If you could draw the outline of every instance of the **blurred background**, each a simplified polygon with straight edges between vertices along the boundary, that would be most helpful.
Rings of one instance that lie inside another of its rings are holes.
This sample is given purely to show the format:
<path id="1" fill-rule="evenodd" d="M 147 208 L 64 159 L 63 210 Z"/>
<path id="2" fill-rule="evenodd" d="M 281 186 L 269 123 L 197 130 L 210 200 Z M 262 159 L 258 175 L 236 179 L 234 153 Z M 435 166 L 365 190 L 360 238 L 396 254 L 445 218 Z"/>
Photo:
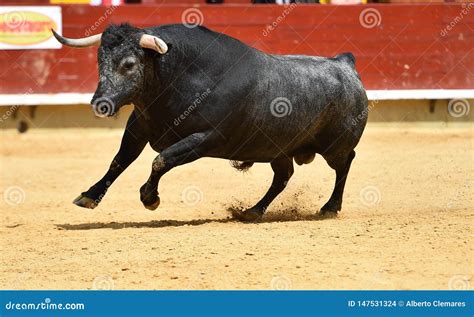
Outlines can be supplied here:
<path id="1" fill-rule="evenodd" d="M 474 96 L 474 2 L 415 1 L 401 0 L 379 1 L 341 0 L 306 0 L 302 1 L 276 0 L 12 0 L 2 0 L 0 10 L 0 116 L 2 129 L 17 129 L 22 133 L 29 128 L 70 127 L 123 127 L 131 108 L 124 109 L 116 118 L 101 120 L 94 117 L 88 105 L 97 82 L 96 48 L 77 50 L 62 46 L 51 37 L 50 28 L 54 28 L 67 37 L 82 37 L 101 32 L 108 24 L 126 22 L 141 27 L 172 23 L 184 23 L 191 27 L 202 25 L 235 37 L 262 51 L 278 54 L 299 54 L 331 56 L 350 50 L 356 57 L 358 69 L 371 101 L 369 120 L 373 122 L 434 122 L 446 125 L 472 121 L 473 116 L 470 110 Z"/>

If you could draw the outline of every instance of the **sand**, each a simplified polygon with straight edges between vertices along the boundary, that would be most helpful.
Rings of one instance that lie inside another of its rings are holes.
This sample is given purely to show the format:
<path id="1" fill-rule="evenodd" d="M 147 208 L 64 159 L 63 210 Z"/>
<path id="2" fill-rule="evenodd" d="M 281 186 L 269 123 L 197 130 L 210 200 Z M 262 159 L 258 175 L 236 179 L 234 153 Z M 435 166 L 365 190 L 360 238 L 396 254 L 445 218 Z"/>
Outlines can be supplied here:
<path id="1" fill-rule="evenodd" d="M 245 224 L 231 219 L 228 209 L 249 207 L 264 194 L 273 176 L 269 164 L 257 164 L 247 173 L 236 172 L 226 160 L 204 159 L 175 169 L 165 176 L 160 183 L 161 206 L 155 211 L 146 210 L 141 204 L 138 190 L 148 176 L 155 153 L 148 146 L 139 158 L 113 185 L 100 205 L 94 210 L 82 209 L 72 204 L 72 199 L 101 178 L 119 146 L 122 130 L 91 129 L 31 130 L 24 134 L 4 129 L 0 137 L 0 189 L 2 193 L 0 227 L 0 284 L 2 289 L 473 289 L 474 147 L 472 126 L 465 128 L 392 128 L 369 125 L 357 149 L 344 196 L 343 210 L 337 219 L 323 219 L 315 215 L 330 196 L 335 175 L 319 155 L 311 165 L 298 166 L 287 188 L 273 203 L 261 223 Z"/>

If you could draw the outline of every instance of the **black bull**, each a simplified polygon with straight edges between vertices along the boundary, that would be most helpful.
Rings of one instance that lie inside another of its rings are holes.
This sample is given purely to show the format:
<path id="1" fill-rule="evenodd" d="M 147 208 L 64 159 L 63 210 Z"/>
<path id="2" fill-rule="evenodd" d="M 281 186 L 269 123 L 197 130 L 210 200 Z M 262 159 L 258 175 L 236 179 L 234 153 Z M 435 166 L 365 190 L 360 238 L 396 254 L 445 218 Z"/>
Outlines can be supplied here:
<path id="1" fill-rule="evenodd" d="M 355 154 L 354 149 L 358 143 L 367 121 L 367 97 L 355 67 L 355 60 L 352 54 L 346 53 L 330 58 L 306 56 L 266 54 L 226 35 L 201 27 L 190 28 L 182 25 L 167 25 L 145 29 L 139 29 L 126 24 L 109 26 L 93 44 L 98 44 L 99 84 L 92 101 L 95 112 L 102 115 L 114 115 L 123 104 L 134 104 L 134 109 L 128 120 L 120 148 L 104 177 L 74 201 L 76 205 L 88 208 L 96 207 L 112 183 L 139 155 L 147 143 L 160 154 L 154 159 L 149 178 L 140 189 L 140 198 L 146 208 L 154 210 L 159 206 L 158 184 L 162 176 L 173 168 L 206 157 L 230 159 L 238 169 L 247 169 L 255 162 L 269 162 L 274 172 L 273 180 L 267 194 L 255 205 L 237 216 L 242 220 L 251 221 L 259 219 L 273 200 L 286 186 L 293 173 L 293 160 L 300 165 L 312 161 L 316 153 L 322 155 L 330 167 L 336 171 L 336 181 L 331 197 L 321 209 L 322 213 L 340 211 L 346 178 Z M 62 43 L 73 46 L 74 40 L 55 35 Z"/>

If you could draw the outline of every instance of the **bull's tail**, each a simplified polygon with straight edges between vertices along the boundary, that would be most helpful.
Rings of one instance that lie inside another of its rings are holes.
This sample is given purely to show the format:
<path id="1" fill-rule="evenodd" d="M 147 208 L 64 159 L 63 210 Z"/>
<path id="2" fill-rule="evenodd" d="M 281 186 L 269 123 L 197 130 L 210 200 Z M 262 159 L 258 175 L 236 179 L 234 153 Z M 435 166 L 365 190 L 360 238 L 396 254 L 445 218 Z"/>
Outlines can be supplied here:
<path id="1" fill-rule="evenodd" d="M 254 162 L 244 161 L 245 162 L 231 160 L 230 162 L 231 166 L 238 170 L 238 171 L 245 172 L 253 166 Z"/>
<path id="2" fill-rule="evenodd" d="M 355 64 L 356 60 L 353 54 L 349 52 L 345 52 L 345 53 L 340 54 L 335 57 L 335 59 L 342 61 L 343 61 L 349 64 L 354 68 L 355 68 Z"/>

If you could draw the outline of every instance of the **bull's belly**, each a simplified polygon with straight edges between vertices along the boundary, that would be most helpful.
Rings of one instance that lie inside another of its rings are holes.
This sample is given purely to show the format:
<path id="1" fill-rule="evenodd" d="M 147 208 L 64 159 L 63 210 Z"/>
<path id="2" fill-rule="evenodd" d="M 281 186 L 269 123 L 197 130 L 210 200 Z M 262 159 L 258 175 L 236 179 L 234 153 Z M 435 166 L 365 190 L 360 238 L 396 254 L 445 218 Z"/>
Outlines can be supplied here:
<path id="1" fill-rule="evenodd" d="M 263 162 L 270 162 L 276 158 L 285 157 L 292 157 L 297 154 L 303 152 L 315 152 L 313 141 L 312 143 L 313 138 L 286 137 L 280 137 L 259 133 L 252 134 L 254 135 L 243 138 L 237 142 L 229 142 L 222 147 L 210 152 L 210 156 L 226 159 L 242 161 Z"/>
<path id="2" fill-rule="evenodd" d="M 312 124 L 299 126 L 298 128 L 286 129 L 265 130 L 257 128 L 240 137 L 228 136 L 226 142 L 217 148 L 211 156 L 221 158 L 241 161 L 264 162 L 269 162 L 276 158 L 302 156 L 309 155 L 317 153 L 322 154 L 337 151 L 341 148 L 352 149 L 358 142 L 366 122 L 362 122 L 355 125 L 341 120 L 338 122 L 332 119 L 331 124 L 321 124 L 318 120 Z"/>

